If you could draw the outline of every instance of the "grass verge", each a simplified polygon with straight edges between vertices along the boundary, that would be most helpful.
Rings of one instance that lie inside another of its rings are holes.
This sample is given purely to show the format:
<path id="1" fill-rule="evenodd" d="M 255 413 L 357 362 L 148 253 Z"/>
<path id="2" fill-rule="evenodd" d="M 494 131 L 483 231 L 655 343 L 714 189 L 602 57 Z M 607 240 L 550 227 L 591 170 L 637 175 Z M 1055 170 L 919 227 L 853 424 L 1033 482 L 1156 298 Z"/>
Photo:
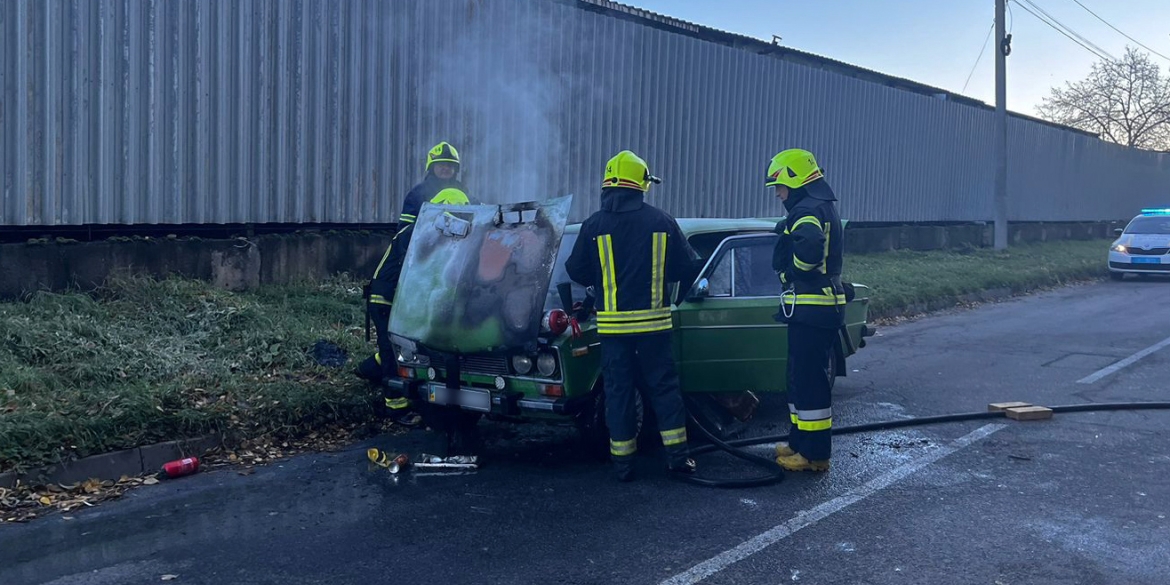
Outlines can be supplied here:
<path id="1" fill-rule="evenodd" d="M 352 373 L 353 365 L 366 357 L 360 285 L 345 278 L 308 286 L 266 287 L 251 293 L 231 293 L 198 281 L 121 278 L 93 294 L 40 292 L 24 302 L 0 303 L 0 472 L 216 431 L 237 438 L 294 438 L 317 426 L 372 418 L 371 393 Z M 347 350 L 351 360 L 343 369 L 318 366 L 306 351 L 322 338 Z"/>
<path id="2" fill-rule="evenodd" d="M 292 440 L 332 423 L 360 423 L 372 420 L 372 393 L 351 371 L 373 349 L 364 341 L 360 283 L 343 278 L 317 284 L 260 288 L 257 292 L 231 293 L 197 281 L 122 278 L 95 293 L 39 293 L 25 301 L 0 304 L 0 472 L 217 431 L 239 441 Z M 1021 292 L 1105 275 L 1103 241 L 1066 241 L 1013 247 L 1009 251 L 975 250 L 967 252 L 897 252 L 847 257 L 845 278 L 872 286 L 871 317 L 876 318 L 955 305 L 968 294 L 997 288 Z M 306 351 L 318 340 L 331 341 L 349 352 L 350 362 L 340 369 L 318 366 Z"/>
<path id="3" fill-rule="evenodd" d="M 871 289 L 870 319 L 878 319 L 934 310 L 960 304 L 969 295 L 992 290 L 1009 290 L 1014 294 L 1107 276 L 1107 241 L 1103 240 L 1049 242 L 1014 246 L 1004 251 L 977 249 L 958 251 L 898 251 L 876 254 L 846 256 L 844 280 L 870 285 Z"/>

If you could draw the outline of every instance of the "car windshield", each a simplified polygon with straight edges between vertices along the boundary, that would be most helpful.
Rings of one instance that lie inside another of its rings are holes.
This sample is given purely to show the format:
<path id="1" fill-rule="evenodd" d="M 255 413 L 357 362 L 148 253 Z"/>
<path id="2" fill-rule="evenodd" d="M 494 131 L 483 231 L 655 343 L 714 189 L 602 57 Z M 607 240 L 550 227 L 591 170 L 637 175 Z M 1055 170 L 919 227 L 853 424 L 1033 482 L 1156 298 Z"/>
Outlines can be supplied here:
<path id="1" fill-rule="evenodd" d="M 565 232 L 562 238 L 552 274 L 552 278 L 546 299 L 545 312 L 555 309 L 560 309 L 564 308 L 557 289 L 558 284 L 571 281 L 565 268 L 565 263 L 569 256 L 579 234 Z M 585 287 L 573 282 L 572 287 L 574 301 L 582 301 L 585 297 Z"/>
<path id="2" fill-rule="evenodd" d="M 1161 215 L 1157 216 L 1144 216 L 1133 219 L 1125 230 L 1125 234 L 1149 234 L 1170 235 L 1170 215 Z"/>

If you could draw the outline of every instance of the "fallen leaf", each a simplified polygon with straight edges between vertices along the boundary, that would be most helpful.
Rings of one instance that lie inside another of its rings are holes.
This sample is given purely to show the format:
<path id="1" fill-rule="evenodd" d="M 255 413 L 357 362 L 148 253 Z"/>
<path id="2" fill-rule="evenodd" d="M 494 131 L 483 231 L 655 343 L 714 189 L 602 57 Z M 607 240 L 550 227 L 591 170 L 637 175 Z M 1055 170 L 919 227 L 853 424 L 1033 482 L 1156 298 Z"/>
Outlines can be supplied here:
<path id="1" fill-rule="evenodd" d="M 152 477 L 148 477 L 150 478 L 146 478 L 143 482 L 143 485 L 154 485 L 159 483 L 159 479 Z"/>
<path id="2" fill-rule="evenodd" d="M 47 505 L 51 505 L 52 501 L 49 496 L 42 496 L 39 500 L 40 503 L 47 506 Z"/>

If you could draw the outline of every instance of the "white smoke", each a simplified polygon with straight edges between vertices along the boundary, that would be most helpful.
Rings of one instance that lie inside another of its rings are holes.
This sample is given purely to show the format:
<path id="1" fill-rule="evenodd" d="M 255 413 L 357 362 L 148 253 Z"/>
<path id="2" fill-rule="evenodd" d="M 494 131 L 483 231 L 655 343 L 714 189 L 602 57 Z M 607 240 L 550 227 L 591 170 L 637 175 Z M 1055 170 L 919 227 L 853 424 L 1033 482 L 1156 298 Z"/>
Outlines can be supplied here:
<path id="1" fill-rule="evenodd" d="M 482 202 L 513 202 L 542 200 L 567 194 L 573 189 L 566 181 L 573 174 L 568 156 L 571 103 L 601 105 L 595 90 L 571 74 L 572 60 L 587 58 L 573 39 L 560 38 L 555 22 L 567 20 L 561 11 L 574 9 L 557 3 L 525 2 L 498 3 L 472 0 L 454 3 L 456 28 L 448 39 L 436 40 L 426 51 L 433 56 L 420 86 L 420 95 L 434 98 L 423 100 L 423 114 L 441 121 L 436 127 L 455 127 L 454 137 L 434 136 L 434 141 L 449 140 L 458 148 L 463 162 L 462 177 L 470 196 Z M 595 194 L 576 192 L 575 200 Z M 599 173 L 604 160 L 594 161 Z"/>

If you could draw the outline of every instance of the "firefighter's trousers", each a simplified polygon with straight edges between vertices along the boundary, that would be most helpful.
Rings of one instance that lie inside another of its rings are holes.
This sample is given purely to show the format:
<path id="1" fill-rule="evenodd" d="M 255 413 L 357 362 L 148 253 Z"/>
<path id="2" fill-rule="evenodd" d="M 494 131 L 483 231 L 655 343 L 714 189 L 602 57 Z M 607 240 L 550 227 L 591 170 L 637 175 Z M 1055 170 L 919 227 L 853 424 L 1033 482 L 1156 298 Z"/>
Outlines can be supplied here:
<path id="1" fill-rule="evenodd" d="M 792 428 L 789 438 L 789 446 L 810 461 L 827 461 L 831 454 L 831 433 L 832 419 L 829 363 L 833 345 L 838 339 L 838 330 L 822 328 L 798 323 L 789 323 L 787 360 L 789 406 Z"/>
<path id="2" fill-rule="evenodd" d="M 637 418 L 636 403 L 638 380 L 643 382 L 646 389 L 645 396 L 651 403 L 671 465 L 679 465 L 687 459 L 686 414 L 672 353 L 671 332 L 664 333 L 602 336 L 601 343 L 606 412 L 606 421 L 610 434 L 610 450 L 612 458 L 619 468 L 631 465 L 637 442 Z"/>
<path id="3" fill-rule="evenodd" d="M 381 388 L 386 408 L 391 412 L 404 410 L 410 406 L 410 400 L 403 395 L 401 391 L 388 387 L 381 381 L 385 378 L 397 376 L 397 366 L 396 356 L 390 340 L 390 333 L 388 329 L 391 307 L 386 305 L 374 303 L 370 305 L 371 317 L 375 327 L 378 352 L 365 360 L 358 368 L 360 375 L 369 379 Z"/>

